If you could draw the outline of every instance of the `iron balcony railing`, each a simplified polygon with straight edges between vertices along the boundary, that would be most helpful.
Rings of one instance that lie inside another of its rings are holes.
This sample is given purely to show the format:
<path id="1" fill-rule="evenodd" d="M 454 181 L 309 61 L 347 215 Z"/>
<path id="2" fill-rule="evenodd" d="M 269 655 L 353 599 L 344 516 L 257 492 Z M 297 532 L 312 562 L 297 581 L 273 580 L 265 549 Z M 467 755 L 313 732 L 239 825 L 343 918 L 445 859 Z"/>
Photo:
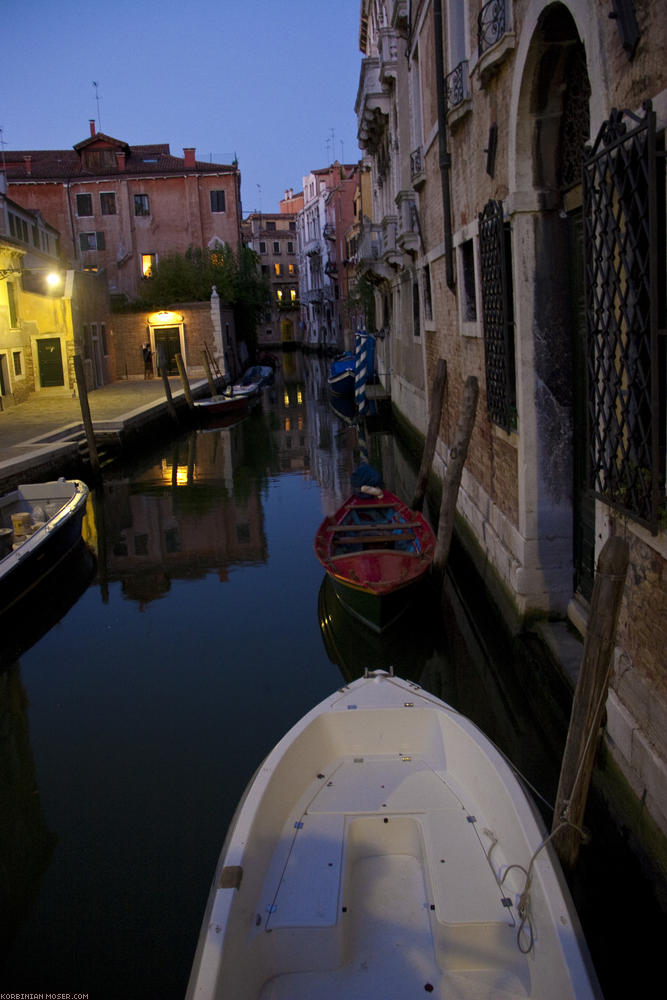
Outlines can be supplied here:
<path id="1" fill-rule="evenodd" d="M 507 32 L 507 21 L 506 0 L 489 0 L 482 8 L 478 16 L 478 54 L 480 55 L 494 45 Z"/>
<path id="2" fill-rule="evenodd" d="M 452 109 L 458 106 L 470 96 L 468 76 L 468 61 L 464 60 L 451 72 L 445 78 L 447 104 L 448 108 Z"/>

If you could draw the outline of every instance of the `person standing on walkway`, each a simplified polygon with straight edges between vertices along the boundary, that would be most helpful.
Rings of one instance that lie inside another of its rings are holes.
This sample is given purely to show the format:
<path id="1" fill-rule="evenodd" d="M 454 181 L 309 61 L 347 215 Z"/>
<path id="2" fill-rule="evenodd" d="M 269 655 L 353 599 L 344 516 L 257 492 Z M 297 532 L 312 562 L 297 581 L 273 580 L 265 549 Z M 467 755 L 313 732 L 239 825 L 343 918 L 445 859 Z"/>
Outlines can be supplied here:
<path id="1" fill-rule="evenodd" d="M 143 346 L 142 350 L 144 365 L 144 379 L 147 380 L 152 379 L 153 375 L 152 358 L 152 354 L 150 346 L 150 343 L 146 342 Z"/>

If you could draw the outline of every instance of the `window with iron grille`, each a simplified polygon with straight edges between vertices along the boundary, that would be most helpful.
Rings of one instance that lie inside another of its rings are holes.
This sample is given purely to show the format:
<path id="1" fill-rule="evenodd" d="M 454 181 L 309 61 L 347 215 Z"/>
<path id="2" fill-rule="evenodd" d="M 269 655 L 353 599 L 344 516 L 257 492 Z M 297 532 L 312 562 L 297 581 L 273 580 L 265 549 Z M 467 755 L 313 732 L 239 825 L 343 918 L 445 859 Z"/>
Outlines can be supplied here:
<path id="1" fill-rule="evenodd" d="M 487 406 L 490 419 L 508 432 L 516 428 L 516 389 L 513 298 L 511 262 L 511 236 L 509 224 L 504 222 L 502 202 L 490 200 L 479 217 L 479 241 L 482 307 L 485 355 Z"/>
<path id="2" fill-rule="evenodd" d="M 589 486 L 595 496 L 656 532 L 664 527 L 665 505 L 666 397 L 665 244 L 665 166 L 664 133 L 657 137 L 655 114 L 648 104 L 642 119 L 626 111 L 615 112 L 603 126 L 583 166 L 585 283 L 587 336 Z"/>

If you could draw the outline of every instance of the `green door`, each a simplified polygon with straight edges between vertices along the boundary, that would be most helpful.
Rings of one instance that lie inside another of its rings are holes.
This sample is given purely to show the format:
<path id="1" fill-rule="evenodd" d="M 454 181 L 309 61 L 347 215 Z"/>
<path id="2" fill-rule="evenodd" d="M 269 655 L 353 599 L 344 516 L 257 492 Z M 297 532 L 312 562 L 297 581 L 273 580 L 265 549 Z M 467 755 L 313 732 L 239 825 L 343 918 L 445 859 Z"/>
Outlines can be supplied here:
<path id="1" fill-rule="evenodd" d="M 44 388 L 64 386 L 64 377 L 60 339 L 56 337 L 37 340 L 37 349 L 40 386 Z"/>
<path id="2" fill-rule="evenodd" d="M 180 327 L 163 327 L 154 329 L 155 347 L 155 351 L 158 367 L 158 374 L 162 375 L 162 369 L 161 364 L 163 357 L 166 373 L 169 375 L 178 375 L 178 367 L 175 359 L 177 354 L 181 354 L 180 337 Z"/>

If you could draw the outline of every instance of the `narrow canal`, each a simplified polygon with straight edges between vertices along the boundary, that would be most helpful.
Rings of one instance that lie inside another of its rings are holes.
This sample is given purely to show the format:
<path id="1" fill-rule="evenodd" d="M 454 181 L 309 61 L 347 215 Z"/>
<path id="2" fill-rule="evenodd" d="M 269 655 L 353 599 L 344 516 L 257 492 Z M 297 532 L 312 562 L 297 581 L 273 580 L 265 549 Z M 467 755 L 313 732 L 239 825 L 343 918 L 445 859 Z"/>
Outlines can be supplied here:
<path id="1" fill-rule="evenodd" d="M 407 454 L 381 412 L 371 417 L 361 440 L 346 414 L 334 411 L 327 397 L 324 360 L 284 354 L 274 384 L 248 416 L 233 426 L 193 430 L 164 441 L 148 441 L 142 454 L 108 467 L 89 505 L 84 533 L 97 558 L 82 546 L 57 579 L 33 596 L 11 642 L 4 637 L 0 693 L 1 990 L 25 993 L 81 993 L 95 1000 L 176 1000 L 184 994 L 209 887 L 228 822 L 251 774 L 287 728 L 322 698 L 369 667 L 393 667 L 473 717 L 547 800 L 553 800 L 564 731 L 559 691 L 546 691 L 554 714 L 536 708 L 526 673 L 538 669 L 528 647 L 523 661 L 481 608 L 477 622 L 469 607 L 480 604 L 479 588 L 464 568 L 453 572 L 442 613 L 427 601 L 381 640 L 355 624 L 333 599 L 311 547 L 317 526 L 348 494 L 351 473 L 363 453 L 381 470 L 388 487 L 408 499 L 414 489 L 416 458 Z M 659 933 L 639 872 L 629 853 L 611 843 L 607 819 L 596 840 L 608 843 L 603 861 L 594 845 L 575 890 L 607 998 L 629 996 L 624 983 L 650 981 Z M 633 926 L 628 910 L 640 905 L 642 929 Z"/>

